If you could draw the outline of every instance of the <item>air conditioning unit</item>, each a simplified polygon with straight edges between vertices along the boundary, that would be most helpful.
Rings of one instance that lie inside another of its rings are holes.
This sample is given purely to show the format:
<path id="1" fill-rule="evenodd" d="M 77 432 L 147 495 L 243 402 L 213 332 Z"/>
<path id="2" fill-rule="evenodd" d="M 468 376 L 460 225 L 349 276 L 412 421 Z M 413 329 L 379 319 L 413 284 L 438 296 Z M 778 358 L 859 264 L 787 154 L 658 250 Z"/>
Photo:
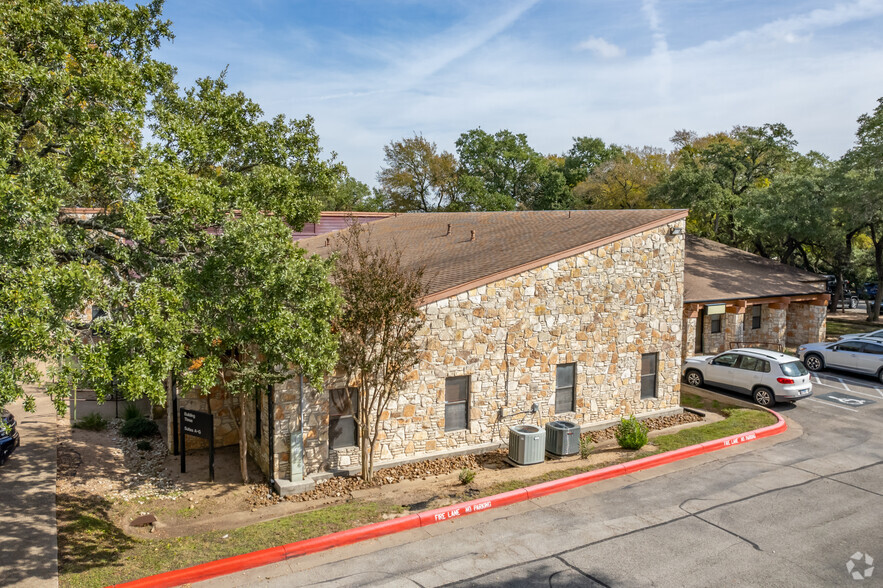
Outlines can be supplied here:
<path id="1" fill-rule="evenodd" d="M 545 440 L 546 434 L 544 430 L 536 426 L 530 425 L 517 425 L 509 428 L 509 451 L 508 460 L 516 465 L 531 465 L 543 462 L 545 457 Z"/>
<path id="2" fill-rule="evenodd" d="M 565 456 L 577 454 L 579 452 L 580 438 L 580 428 L 575 422 L 560 420 L 550 422 L 546 424 L 546 439 L 545 450 L 549 453 L 556 456 Z"/>

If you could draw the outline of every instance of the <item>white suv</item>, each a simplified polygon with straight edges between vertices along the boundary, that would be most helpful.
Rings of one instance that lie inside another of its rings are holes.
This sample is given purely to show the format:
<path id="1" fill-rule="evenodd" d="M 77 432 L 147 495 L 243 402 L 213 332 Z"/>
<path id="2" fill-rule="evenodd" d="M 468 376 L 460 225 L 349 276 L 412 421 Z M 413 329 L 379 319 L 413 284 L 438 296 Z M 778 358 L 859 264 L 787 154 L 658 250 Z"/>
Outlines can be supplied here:
<path id="1" fill-rule="evenodd" d="M 706 383 L 738 392 L 752 395 L 755 402 L 762 406 L 771 406 L 778 401 L 794 401 L 812 396 L 812 387 L 809 372 L 797 358 L 786 354 L 762 349 L 739 348 L 713 356 L 697 356 L 686 359 L 682 367 L 682 374 L 687 384 L 694 386 L 700 386 Z"/>

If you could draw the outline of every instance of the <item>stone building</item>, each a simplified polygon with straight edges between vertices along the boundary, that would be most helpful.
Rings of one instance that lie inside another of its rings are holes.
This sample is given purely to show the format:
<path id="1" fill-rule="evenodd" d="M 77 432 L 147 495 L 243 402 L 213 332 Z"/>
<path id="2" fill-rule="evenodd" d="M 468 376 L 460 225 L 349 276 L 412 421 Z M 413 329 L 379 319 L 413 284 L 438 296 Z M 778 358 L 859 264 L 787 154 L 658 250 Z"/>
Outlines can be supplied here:
<path id="1" fill-rule="evenodd" d="M 562 417 L 588 427 L 615 422 L 624 415 L 654 416 L 679 411 L 684 259 L 684 224 L 687 211 L 671 210 L 405 214 L 371 222 L 369 237 L 372 247 L 399 249 L 406 267 L 424 267 L 428 294 L 422 306 L 427 321 L 418 336 L 421 357 L 399 396 L 382 416 L 382 430 L 376 451 L 376 465 L 500 447 L 507 440 L 509 426 L 523 423 L 540 424 Z M 323 476 L 357 470 L 359 457 L 351 408 L 357 392 L 333 375 L 319 386 L 296 376 L 247 409 L 246 421 L 250 452 L 264 471 L 270 473 L 268 438 L 273 437 L 272 477 L 283 493 L 307 489 Z M 329 256 L 339 244 L 335 232 L 299 241 L 309 252 Z"/>
<path id="2" fill-rule="evenodd" d="M 734 347 L 753 346 L 782 350 L 802 344 L 824 340 L 828 298 L 825 288 L 825 277 L 796 268 L 709 240 L 686 235 L 683 357 L 718 353 Z"/>

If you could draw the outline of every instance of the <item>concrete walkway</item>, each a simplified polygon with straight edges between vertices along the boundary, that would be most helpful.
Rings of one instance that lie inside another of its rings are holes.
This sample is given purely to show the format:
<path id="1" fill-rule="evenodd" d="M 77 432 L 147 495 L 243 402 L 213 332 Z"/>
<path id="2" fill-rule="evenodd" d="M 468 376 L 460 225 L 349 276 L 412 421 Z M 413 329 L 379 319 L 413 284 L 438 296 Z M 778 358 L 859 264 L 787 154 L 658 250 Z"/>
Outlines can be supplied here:
<path id="1" fill-rule="evenodd" d="M 47 395 L 37 392 L 36 413 L 25 413 L 20 402 L 6 407 L 16 417 L 21 438 L 21 445 L 0 469 L 0 585 L 22 587 L 58 586 L 56 504 L 56 418 L 54 408 Z"/>

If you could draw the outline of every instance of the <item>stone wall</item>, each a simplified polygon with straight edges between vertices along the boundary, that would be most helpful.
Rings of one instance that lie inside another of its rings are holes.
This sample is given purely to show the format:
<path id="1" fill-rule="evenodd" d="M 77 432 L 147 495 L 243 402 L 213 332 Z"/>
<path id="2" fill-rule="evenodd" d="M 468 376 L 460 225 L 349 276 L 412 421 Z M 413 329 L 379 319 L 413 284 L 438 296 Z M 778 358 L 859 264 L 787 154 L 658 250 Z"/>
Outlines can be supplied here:
<path id="1" fill-rule="evenodd" d="M 585 425 L 635 413 L 646 414 L 679 406 L 684 237 L 669 235 L 672 226 L 685 226 L 680 221 L 462 293 L 424 306 L 426 324 L 417 337 L 422 351 L 418 366 L 408 375 L 405 389 L 382 416 L 375 462 L 418 456 L 427 456 L 507 440 L 510 425 L 526 422 L 543 425 L 551 419 L 564 418 Z M 305 387 L 305 459 L 307 473 L 358 465 L 358 449 L 328 450 L 328 395 Z M 469 376 L 468 428 L 445 432 L 445 378 L 455 376 Z M 575 412 L 554 413 L 556 364 L 576 363 Z M 658 353 L 657 397 L 640 399 L 641 353 Z M 535 403 L 540 407 L 536 414 L 512 416 Z"/>
<path id="2" fill-rule="evenodd" d="M 697 316 L 685 316 L 683 324 L 682 358 L 686 359 L 688 357 L 696 355 L 696 345 L 698 318 Z M 690 314 L 696 315 L 698 311 L 694 311 Z"/>
<path id="3" fill-rule="evenodd" d="M 761 304 L 761 324 L 759 329 L 752 329 L 752 306 L 748 306 L 746 313 L 744 342 L 768 343 L 772 349 L 776 345 L 785 345 L 785 330 L 789 305 L 781 303 Z"/>
<path id="4" fill-rule="evenodd" d="M 721 329 L 719 333 L 711 333 L 712 323 L 712 317 L 706 315 L 703 319 L 703 349 L 702 354 L 714 354 L 719 353 L 725 350 L 727 346 L 726 323 L 726 314 L 721 314 Z"/>
<path id="5" fill-rule="evenodd" d="M 815 303 L 790 303 L 788 310 L 785 339 L 788 346 L 793 347 L 803 344 L 824 341 L 826 337 L 826 322 L 827 312 L 826 301 L 823 300 Z"/>
<path id="6" fill-rule="evenodd" d="M 236 423 L 239 413 L 239 399 L 235 397 L 230 397 L 222 386 L 215 386 L 207 396 L 200 394 L 194 390 L 183 392 L 179 390 L 178 395 L 178 409 L 185 409 L 203 412 L 211 412 L 214 416 L 214 440 L 216 448 L 229 445 L 237 445 L 239 441 L 238 430 Z M 173 430 L 172 403 L 171 393 L 167 392 L 167 433 L 166 438 L 169 451 L 173 451 Z M 186 441 L 187 449 L 207 448 L 209 444 L 207 440 L 187 435 Z"/>

